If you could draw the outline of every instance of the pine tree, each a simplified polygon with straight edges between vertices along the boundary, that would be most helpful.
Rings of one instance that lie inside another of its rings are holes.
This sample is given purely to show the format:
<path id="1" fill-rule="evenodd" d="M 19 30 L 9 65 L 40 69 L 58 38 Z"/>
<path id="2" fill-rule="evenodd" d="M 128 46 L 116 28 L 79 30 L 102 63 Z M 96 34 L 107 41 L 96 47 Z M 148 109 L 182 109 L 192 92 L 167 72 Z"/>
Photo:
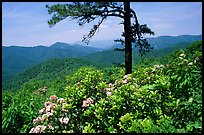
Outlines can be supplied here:
<path id="1" fill-rule="evenodd" d="M 98 23 L 93 26 L 93 27 L 88 34 L 89 35 L 84 35 L 83 39 L 82 41 L 88 44 L 90 40 L 94 35 L 99 28 L 103 21 L 104 21 L 110 16 L 118 17 L 122 19 L 124 20 L 122 21 L 124 22 L 120 23 L 124 25 L 124 31 L 122 35 L 125 39 L 126 40 L 120 39 L 114 41 L 119 42 L 123 45 L 125 45 L 125 48 L 121 50 L 126 52 L 125 53 L 125 70 L 126 70 L 125 74 L 130 74 L 132 71 L 132 45 L 133 43 L 135 47 L 138 47 L 139 53 L 141 57 L 147 52 L 151 49 L 152 49 L 146 39 L 142 38 L 143 34 L 148 34 L 152 35 L 155 33 L 149 28 L 148 28 L 146 24 L 144 25 L 140 25 L 138 21 L 136 13 L 130 7 L 130 2 L 119 3 L 113 2 L 72 2 L 74 3 L 66 4 L 61 4 L 51 5 L 53 6 L 46 5 L 47 10 L 48 8 L 48 13 L 53 15 L 52 16 L 51 18 L 48 22 L 49 26 L 52 27 L 56 24 L 62 20 L 66 19 L 67 17 L 71 17 L 71 19 L 75 19 L 79 21 L 78 22 L 79 26 L 84 26 L 84 24 L 89 23 L 96 19 L 98 19 Z M 135 20 L 131 24 L 131 19 Z"/>

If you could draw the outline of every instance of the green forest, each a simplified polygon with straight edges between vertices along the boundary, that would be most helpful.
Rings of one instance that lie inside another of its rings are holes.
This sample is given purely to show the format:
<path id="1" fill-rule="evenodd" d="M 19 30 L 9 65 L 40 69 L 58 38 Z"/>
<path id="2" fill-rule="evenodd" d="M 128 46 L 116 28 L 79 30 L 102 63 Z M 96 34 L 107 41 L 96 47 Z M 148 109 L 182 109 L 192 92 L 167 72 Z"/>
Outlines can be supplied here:
<path id="1" fill-rule="evenodd" d="M 145 57 L 141 59 L 137 56 L 137 53 L 133 53 L 133 66 L 132 73 L 125 75 L 125 69 L 123 64 L 116 64 L 123 62 L 123 56 L 119 58 L 121 52 L 116 53 L 108 51 L 101 52 L 106 58 L 102 57 L 98 54 L 93 54 L 80 58 L 52 59 L 34 66 L 21 73 L 9 81 L 3 86 L 2 95 L 2 132 L 5 133 L 202 133 L 202 41 L 196 41 L 187 46 L 177 45 L 173 48 L 167 48 L 150 52 Z M 109 61 L 102 63 L 102 58 L 104 60 L 111 59 L 111 62 Z M 112 58 L 106 54 L 114 54 Z"/>

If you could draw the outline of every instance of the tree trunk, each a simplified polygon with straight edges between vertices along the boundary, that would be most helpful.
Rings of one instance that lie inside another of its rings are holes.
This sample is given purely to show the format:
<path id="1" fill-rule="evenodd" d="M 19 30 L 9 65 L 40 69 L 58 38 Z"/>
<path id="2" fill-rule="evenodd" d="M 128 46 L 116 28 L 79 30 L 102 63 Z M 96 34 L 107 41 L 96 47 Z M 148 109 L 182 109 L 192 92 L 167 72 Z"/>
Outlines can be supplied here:
<path id="1" fill-rule="evenodd" d="M 124 26 L 125 42 L 125 71 L 126 69 L 125 74 L 131 74 L 132 72 L 132 51 L 131 36 L 131 27 L 130 12 L 130 2 L 124 2 L 124 8 L 125 12 L 124 17 Z"/>

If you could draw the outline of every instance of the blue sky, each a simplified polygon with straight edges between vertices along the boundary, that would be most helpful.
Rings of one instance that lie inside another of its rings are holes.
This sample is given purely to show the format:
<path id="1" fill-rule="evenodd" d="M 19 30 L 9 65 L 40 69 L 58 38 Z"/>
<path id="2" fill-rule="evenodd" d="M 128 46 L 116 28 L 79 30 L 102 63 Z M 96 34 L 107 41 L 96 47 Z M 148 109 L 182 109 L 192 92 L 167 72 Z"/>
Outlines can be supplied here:
<path id="1" fill-rule="evenodd" d="M 82 27 L 78 26 L 75 20 L 70 21 L 70 19 L 68 18 L 55 25 L 54 27 L 50 28 L 47 22 L 51 17 L 48 13 L 45 7 L 46 4 L 51 5 L 57 2 L 2 2 L 2 45 L 7 46 L 13 45 L 24 46 L 35 46 L 40 45 L 49 46 L 54 43 L 58 41 L 69 43 L 73 43 L 82 40 L 84 34 L 88 34 L 89 31 L 95 23 L 86 24 Z M 135 10 L 137 14 L 138 18 L 140 24 L 146 24 L 155 32 L 155 36 L 168 35 L 172 36 L 176 36 L 186 34 L 195 35 L 202 34 L 202 2 L 131 2 L 131 8 Z M 106 21 L 102 23 L 98 33 L 91 40 L 106 40 L 115 39 L 119 38 L 123 30 L 123 25 L 118 25 L 122 20 L 119 18 L 109 17 Z"/>

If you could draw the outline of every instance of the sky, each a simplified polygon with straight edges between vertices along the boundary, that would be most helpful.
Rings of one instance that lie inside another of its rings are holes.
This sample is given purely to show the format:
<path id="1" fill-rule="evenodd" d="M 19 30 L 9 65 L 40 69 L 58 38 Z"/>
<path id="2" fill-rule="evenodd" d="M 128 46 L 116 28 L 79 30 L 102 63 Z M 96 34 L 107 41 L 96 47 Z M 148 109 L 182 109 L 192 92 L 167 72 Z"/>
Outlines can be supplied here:
<path id="1" fill-rule="evenodd" d="M 93 25 L 97 23 L 97 20 L 89 24 L 85 24 L 82 28 L 78 25 L 76 20 L 72 20 L 68 18 L 56 24 L 54 27 L 50 28 L 47 22 L 51 17 L 48 12 L 45 6 L 46 4 L 51 5 L 58 3 L 56 2 L 2 2 L 2 46 L 9 46 L 13 45 L 20 46 L 36 46 L 38 45 L 49 46 L 57 42 L 74 43 L 82 40 L 84 35 L 88 34 Z M 155 32 L 155 37 L 167 35 L 171 36 L 186 35 L 198 35 L 202 34 L 202 2 L 131 2 L 131 7 L 136 13 L 140 24 L 145 24 L 149 27 Z M 101 25 L 99 30 L 96 35 L 95 34 L 91 41 L 104 40 L 111 40 L 120 38 L 123 31 L 123 25 L 119 25 L 122 19 L 115 17 L 108 17 Z M 145 36 L 148 37 L 154 37 L 152 36 Z"/>

